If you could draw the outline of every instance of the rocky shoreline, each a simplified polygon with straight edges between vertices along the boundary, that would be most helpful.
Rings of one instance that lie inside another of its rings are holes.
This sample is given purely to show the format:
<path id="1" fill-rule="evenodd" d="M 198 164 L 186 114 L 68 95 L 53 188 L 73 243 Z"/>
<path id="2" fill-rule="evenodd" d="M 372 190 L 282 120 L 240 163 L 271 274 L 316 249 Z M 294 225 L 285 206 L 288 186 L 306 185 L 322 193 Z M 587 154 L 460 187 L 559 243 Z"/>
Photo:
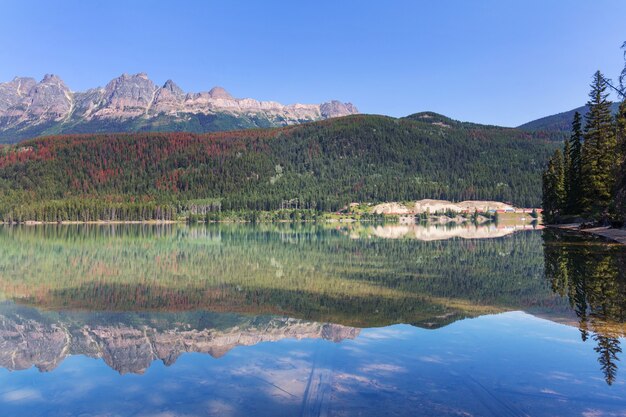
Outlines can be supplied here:
<path id="1" fill-rule="evenodd" d="M 609 226 L 603 227 L 582 228 L 580 223 L 573 223 L 569 224 L 546 225 L 547 227 L 570 231 L 585 234 L 589 234 L 602 237 L 617 243 L 626 244 L 626 229 L 617 229 Z"/>

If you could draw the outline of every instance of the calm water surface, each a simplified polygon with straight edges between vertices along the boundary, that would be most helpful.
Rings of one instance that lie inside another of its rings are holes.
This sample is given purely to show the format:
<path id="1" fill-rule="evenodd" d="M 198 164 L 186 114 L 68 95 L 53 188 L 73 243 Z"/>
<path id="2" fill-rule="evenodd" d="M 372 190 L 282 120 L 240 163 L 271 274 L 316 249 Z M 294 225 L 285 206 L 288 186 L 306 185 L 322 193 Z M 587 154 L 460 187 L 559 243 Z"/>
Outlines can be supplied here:
<path id="1" fill-rule="evenodd" d="M 620 367 L 626 327 L 626 250 L 619 245 L 546 231 L 490 227 L 445 228 L 406 226 L 180 226 L 127 225 L 123 226 L 45 226 L 0 228 L 0 416 L 394 416 L 626 416 L 626 372 Z"/>

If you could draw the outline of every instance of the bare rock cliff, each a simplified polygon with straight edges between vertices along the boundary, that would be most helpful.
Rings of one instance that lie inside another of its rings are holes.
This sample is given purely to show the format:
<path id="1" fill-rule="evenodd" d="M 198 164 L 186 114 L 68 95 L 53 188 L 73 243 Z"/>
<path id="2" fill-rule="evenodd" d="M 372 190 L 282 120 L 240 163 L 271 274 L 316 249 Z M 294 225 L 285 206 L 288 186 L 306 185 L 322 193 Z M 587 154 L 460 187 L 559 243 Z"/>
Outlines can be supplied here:
<path id="1" fill-rule="evenodd" d="M 123 121 L 135 121 L 128 124 L 128 130 L 137 129 L 137 118 L 142 120 L 142 126 L 159 117 L 184 118 L 190 115 L 203 115 L 208 116 L 221 115 L 248 120 L 261 118 L 266 126 L 280 126 L 349 115 L 358 113 L 358 109 L 351 103 L 343 103 L 335 100 L 320 104 L 294 104 L 286 105 L 276 102 L 234 97 L 222 87 L 215 87 L 206 92 L 186 93 L 170 79 L 160 88 L 143 73 L 131 75 L 124 74 L 110 81 L 104 88 L 98 87 L 82 92 L 73 92 L 58 76 L 48 74 L 38 83 L 32 78 L 15 77 L 12 81 L 0 83 L 0 137 L 4 131 L 19 138 L 29 135 L 83 132 L 90 131 L 90 126 L 98 126 L 92 131 L 106 131 L 109 121 L 116 121 L 115 129 L 125 130 Z M 234 126 L 239 129 L 247 124 L 243 122 Z"/>

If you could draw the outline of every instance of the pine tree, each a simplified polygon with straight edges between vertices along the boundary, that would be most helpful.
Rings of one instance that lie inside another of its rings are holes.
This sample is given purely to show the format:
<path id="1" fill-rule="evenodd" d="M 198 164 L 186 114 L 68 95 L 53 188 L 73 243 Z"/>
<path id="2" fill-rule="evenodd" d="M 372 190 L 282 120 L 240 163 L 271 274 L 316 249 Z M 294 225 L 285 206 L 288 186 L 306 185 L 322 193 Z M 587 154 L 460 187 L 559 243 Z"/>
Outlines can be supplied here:
<path id="1" fill-rule="evenodd" d="M 616 116 L 616 124 L 618 139 L 617 137 L 618 145 L 618 151 L 620 155 L 620 162 L 623 163 L 626 158 L 626 98 L 621 103 L 619 107 L 618 112 Z"/>
<path id="2" fill-rule="evenodd" d="M 542 205 L 544 217 L 547 222 L 553 222 L 557 220 L 559 216 L 563 211 L 565 200 L 565 175 L 563 159 L 563 155 L 561 150 L 556 150 L 549 162 L 547 167 L 543 174 L 543 198 Z"/>
<path id="3" fill-rule="evenodd" d="M 562 212 L 567 214 L 571 214 L 569 203 L 571 192 L 571 180 L 570 182 L 572 168 L 571 159 L 571 146 L 569 140 L 565 139 L 563 149 L 563 154 L 564 188 L 563 203 Z"/>
<path id="4" fill-rule="evenodd" d="M 616 119 L 616 125 L 618 145 L 619 163 L 620 168 L 617 177 L 617 182 L 614 193 L 615 197 L 615 209 L 619 219 L 623 221 L 626 220 L 626 98 L 620 105 Z"/>
<path id="5" fill-rule="evenodd" d="M 576 111 L 572 125 L 572 133 L 569 140 L 569 148 L 570 152 L 569 161 L 570 166 L 569 170 L 566 174 L 566 196 L 567 200 L 566 205 L 567 212 L 571 214 L 576 214 L 580 213 L 582 204 L 581 199 L 582 190 L 581 185 L 581 174 L 582 152 L 583 140 L 581 114 Z"/>
<path id="6" fill-rule="evenodd" d="M 598 70 L 594 76 L 591 86 L 590 99 L 587 104 L 590 108 L 586 118 L 581 168 L 582 176 L 582 207 L 583 211 L 595 217 L 606 218 L 612 200 L 617 164 L 617 144 L 611 109 L 611 103 L 608 99 L 607 87 L 603 76 Z"/>

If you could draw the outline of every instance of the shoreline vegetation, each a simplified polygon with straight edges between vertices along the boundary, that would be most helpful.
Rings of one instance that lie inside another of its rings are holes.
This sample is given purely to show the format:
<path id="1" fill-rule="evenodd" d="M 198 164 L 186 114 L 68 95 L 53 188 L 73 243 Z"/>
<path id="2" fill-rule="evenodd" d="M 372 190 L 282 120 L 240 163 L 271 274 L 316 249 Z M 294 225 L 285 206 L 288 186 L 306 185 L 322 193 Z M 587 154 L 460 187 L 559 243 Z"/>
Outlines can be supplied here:
<path id="1" fill-rule="evenodd" d="M 584 115 L 576 112 L 573 119 L 570 139 L 565 139 L 562 150 L 556 150 L 542 175 L 542 208 L 547 227 L 583 234 L 598 236 L 620 244 L 626 244 L 626 99 L 626 89 L 623 83 L 625 71 L 620 79 L 620 90 L 598 70 L 594 75 L 587 105 L 589 111 Z M 612 115 L 608 87 L 617 92 L 621 100 L 616 116 Z M 624 43 L 625 55 L 626 59 L 626 43 Z"/>
<path id="2" fill-rule="evenodd" d="M 181 211 L 164 209 L 160 207 L 147 211 L 141 210 L 129 219 L 113 209 L 85 210 L 76 213 L 72 216 L 57 214 L 50 216 L 43 213 L 36 213 L 26 216 L 4 218 L 0 223 L 6 225 L 20 224 L 27 225 L 55 224 L 128 224 L 223 223 L 288 223 L 311 222 L 341 223 L 360 222 L 395 223 L 407 225 L 413 224 L 442 225 L 482 224 L 503 222 L 507 224 L 526 224 L 539 223 L 541 209 L 519 209 L 505 203 L 493 201 L 467 201 L 456 203 L 445 200 L 432 200 L 428 199 L 409 202 L 363 203 L 352 203 L 335 212 L 296 208 L 273 210 L 234 210 L 224 211 L 211 207 L 205 210 L 194 205 L 194 210 Z M 189 204 L 182 202 L 177 205 L 183 207 Z M 167 213 L 166 216 L 154 216 L 160 213 Z"/>
<path id="3" fill-rule="evenodd" d="M 603 74 L 598 71 L 594 74 L 587 106 L 589 110 L 584 116 L 576 111 L 572 124 L 572 132 L 570 138 L 565 140 L 562 148 L 555 151 L 542 175 L 542 207 L 546 223 L 557 225 L 583 224 L 585 229 L 592 227 L 612 227 L 621 230 L 626 224 L 626 100 L 622 100 L 614 117 L 611 111 L 613 104 L 609 99 L 608 87 L 617 90 L 622 99 L 626 96 L 626 87 L 622 86 L 622 91 L 615 88 Z M 616 231 L 610 234 L 622 235 Z"/>

